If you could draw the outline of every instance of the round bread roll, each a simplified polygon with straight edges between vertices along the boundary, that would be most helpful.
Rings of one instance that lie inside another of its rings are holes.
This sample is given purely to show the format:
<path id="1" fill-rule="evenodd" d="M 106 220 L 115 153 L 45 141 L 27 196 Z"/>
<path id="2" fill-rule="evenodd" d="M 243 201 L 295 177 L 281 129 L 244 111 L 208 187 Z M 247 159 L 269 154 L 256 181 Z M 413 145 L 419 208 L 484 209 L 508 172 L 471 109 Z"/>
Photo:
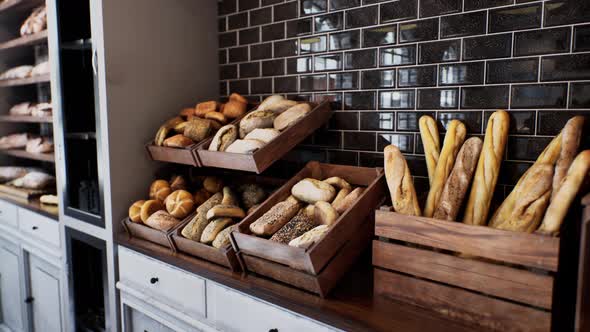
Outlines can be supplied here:
<path id="1" fill-rule="evenodd" d="M 220 123 L 221 124 L 225 124 L 227 123 L 227 119 L 225 115 L 220 112 L 209 112 L 205 114 L 204 118 L 207 119 L 214 120 Z"/>
<path id="2" fill-rule="evenodd" d="M 234 100 L 230 100 L 229 102 L 225 104 L 225 106 L 222 111 L 223 114 L 226 118 L 233 119 L 237 118 L 241 116 L 246 113 L 247 109 L 247 102 L 242 103 L 242 102 Z"/>
<path id="3" fill-rule="evenodd" d="M 191 138 L 187 137 L 182 134 L 178 134 L 176 135 L 168 138 L 163 141 L 163 146 L 169 147 L 180 148 L 184 148 L 194 144 L 193 140 Z"/>
<path id="4" fill-rule="evenodd" d="M 280 135 L 280 131 L 277 130 L 273 128 L 256 128 L 245 136 L 244 139 L 247 140 L 252 139 L 261 141 L 265 143 L 268 143 Z"/>
<path id="5" fill-rule="evenodd" d="M 239 134 L 240 138 L 244 138 L 250 132 L 257 128 L 273 128 L 273 122 L 276 115 L 273 111 L 257 110 L 248 114 L 240 121 L 239 128 Z"/>
<path id="6" fill-rule="evenodd" d="M 219 129 L 213 138 L 209 146 L 208 151 L 226 151 L 227 147 L 229 147 L 237 138 L 238 130 L 236 126 L 232 124 L 229 124 Z"/>
<path id="7" fill-rule="evenodd" d="M 213 194 L 219 192 L 221 192 L 223 188 L 223 182 L 220 178 L 213 176 L 207 176 L 203 181 L 203 186 L 208 192 Z"/>
<path id="8" fill-rule="evenodd" d="M 196 105 L 195 110 L 195 115 L 199 117 L 204 117 L 207 113 L 211 112 L 215 112 L 218 108 L 219 107 L 219 103 L 215 101 L 206 101 L 208 102 L 203 102 Z"/>
<path id="9" fill-rule="evenodd" d="M 276 117 L 273 123 L 274 128 L 280 131 L 284 130 L 298 121 L 311 111 L 311 106 L 306 103 L 302 103 L 291 107 Z"/>
<path id="10" fill-rule="evenodd" d="M 132 222 L 141 223 L 141 209 L 142 205 L 145 203 L 145 200 L 141 200 L 134 202 L 129 208 L 128 212 L 129 216 L 129 218 Z"/>
<path id="11" fill-rule="evenodd" d="M 316 179 L 311 178 L 307 178 L 300 181 L 292 187 L 291 192 L 292 195 L 299 200 L 306 202 L 310 204 L 314 204 L 319 201 L 331 202 L 334 198 L 336 194 L 335 188 L 331 185 Z"/>
<path id="12" fill-rule="evenodd" d="M 177 225 L 180 221 L 164 211 L 160 210 L 154 213 L 146 220 L 145 224 L 150 227 L 166 232 L 170 230 Z"/>
<path id="13" fill-rule="evenodd" d="M 211 133 L 214 128 L 213 120 L 208 119 L 194 118 L 186 124 L 183 135 L 195 142 L 199 142 L 207 138 Z"/>
<path id="14" fill-rule="evenodd" d="M 168 196 L 165 201 L 166 209 L 174 218 L 182 219 L 189 215 L 194 209 L 194 203 L 193 196 L 188 191 L 182 190 L 177 190 Z"/>
<path id="15" fill-rule="evenodd" d="M 170 182 L 170 187 L 172 191 L 181 190 L 186 190 L 187 188 L 187 183 L 185 179 L 182 175 L 173 175 Z"/>
<path id="16" fill-rule="evenodd" d="M 168 195 L 172 192 L 170 184 L 165 180 L 156 180 L 151 184 L 149 192 L 149 197 L 152 199 L 156 199 L 162 201 L 164 201 Z"/>
<path id="17" fill-rule="evenodd" d="M 199 206 L 209 199 L 211 197 L 211 193 L 210 193 L 204 188 L 200 188 L 193 196 L 195 206 Z"/>
<path id="18" fill-rule="evenodd" d="M 227 148 L 225 152 L 232 153 L 238 153 L 245 154 L 252 153 L 262 148 L 265 144 L 264 142 L 256 139 L 239 139 L 234 142 Z"/>
<path id="19" fill-rule="evenodd" d="M 151 215 L 157 211 L 164 210 L 164 206 L 161 200 L 148 200 L 144 202 L 145 203 L 141 206 L 140 213 L 140 217 L 142 222 L 145 223 Z"/>
<path id="20" fill-rule="evenodd" d="M 234 92 L 229 97 L 229 101 L 233 101 L 238 102 L 243 104 L 247 104 L 248 102 L 248 100 L 246 98 L 239 94 Z"/>
<path id="21" fill-rule="evenodd" d="M 334 209 L 330 203 L 323 201 L 319 201 L 315 203 L 314 214 L 314 221 L 319 224 L 326 225 L 331 225 L 339 218 L 339 213 Z"/>

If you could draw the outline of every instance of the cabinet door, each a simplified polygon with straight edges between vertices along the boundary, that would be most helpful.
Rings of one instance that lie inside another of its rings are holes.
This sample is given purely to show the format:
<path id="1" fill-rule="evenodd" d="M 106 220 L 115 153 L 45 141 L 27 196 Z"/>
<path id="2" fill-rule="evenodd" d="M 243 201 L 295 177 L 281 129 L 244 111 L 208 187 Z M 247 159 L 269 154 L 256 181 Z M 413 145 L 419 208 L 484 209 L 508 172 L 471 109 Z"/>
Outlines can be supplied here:
<path id="1" fill-rule="evenodd" d="M 30 286 L 30 296 L 32 299 L 32 313 L 33 329 L 36 331 L 62 331 L 61 312 L 60 282 L 58 269 L 37 257 L 30 255 L 29 260 Z"/>
<path id="2" fill-rule="evenodd" d="M 18 248 L 14 248 L 9 244 L 0 241 L 0 318 L 0 322 L 15 331 L 19 331 L 23 330 L 23 315 L 22 310 L 23 306 L 23 302 L 21 290 L 21 283 L 22 279 L 20 261 L 18 253 Z"/>
<path id="3" fill-rule="evenodd" d="M 147 331 L 152 332 L 174 332 L 175 330 L 153 319 L 147 315 L 136 309 L 125 305 L 124 309 L 125 332 L 143 332 Z"/>

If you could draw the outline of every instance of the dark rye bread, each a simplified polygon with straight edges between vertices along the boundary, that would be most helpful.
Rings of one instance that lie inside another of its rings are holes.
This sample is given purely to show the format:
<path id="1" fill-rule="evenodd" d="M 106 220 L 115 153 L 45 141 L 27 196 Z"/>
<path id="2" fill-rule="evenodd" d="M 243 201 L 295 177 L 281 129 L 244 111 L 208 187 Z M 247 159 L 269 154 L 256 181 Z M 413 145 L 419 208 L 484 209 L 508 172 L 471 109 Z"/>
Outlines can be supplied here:
<path id="1" fill-rule="evenodd" d="M 275 241 L 281 243 L 288 244 L 292 240 L 302 235 L 315 227 L 314 221 L 305 211 L 305 209 L 300 209 L 296 216 L 294 217 L 270 238 L 271 241 Z"/>

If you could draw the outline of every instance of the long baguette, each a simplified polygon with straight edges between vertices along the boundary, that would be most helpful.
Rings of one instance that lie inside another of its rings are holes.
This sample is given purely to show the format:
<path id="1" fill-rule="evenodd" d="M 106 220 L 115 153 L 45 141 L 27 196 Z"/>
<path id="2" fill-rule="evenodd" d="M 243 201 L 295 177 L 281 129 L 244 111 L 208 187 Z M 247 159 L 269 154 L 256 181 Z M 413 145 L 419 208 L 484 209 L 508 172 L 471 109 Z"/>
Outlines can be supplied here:
<path id="1" fill-rule="evenodd" d="M 421 214 L 413 181 L 409 168 L 405 159 L 400 151 L 396 146 L 389 145 L 384 148 L 384 168 L 386 177 L 386 181 L 391 195 L 394 211 L 402 214 L 414 216 L 420 216 Z"/>
<path id="2" fill-rule="evenodd" d="M 439 160 L 436 166 L 434 177 L 428 195 L 424 211 L 424 216 L 428 217 L 432 217 L 435 211 L 443 189 L 448 177 L 452 170 L 458 152 L 464 141 L 466 134 L 466 129 L 464 124 L 457 120 L 452 120 L 448 126 Z"/>
<path id="3" fill-rule="evenodd" d="M 559 189 L 562 181 L 565 177 L 577 153 L 580 143 L 584 121 L 584 116 L 575 116 L 567 122 L 562 131 L 562 146 L 559 158 L 556 163 L 553 181 L 553 189 L 551 197 L 551 201 L 554 200 Z"/>
<path id="4" fill-rule="evenodd" d="M 435 171 L 440 155 L 440 138 L 438 128 L 436 122 L 432 117 L 426 115 L 419 118 L 419 125 L 420 133 L 424 149 L 425 156 L 430 184 L 432 185 L 434 179 Z"/>
<path id="5" fill-rule="evenodd" d="M 498 110 L 492 114 L 488 121 L 482 151 L 480 155 L 468 201 L 465 210 L 463 222 L 467 224 L 478 225 L 485 225 L 494 191 L 496 185 L 507 140 L 509 128 L 509 116 L 507 112 L 502 110 Z"/>
<path id="6" fill-rule="evenodd" d="M 574 160 L 568 171 L 566 177 L 562 180 L 555 196 L 559 198 L 550 203 L 538 232 L 543 234 L 556 235 L 559 233 L 562 224 L 570 206 L 577 194 L 585 178 L 590 170 L 590 150 L 585 150 L 578 155 Z"/>

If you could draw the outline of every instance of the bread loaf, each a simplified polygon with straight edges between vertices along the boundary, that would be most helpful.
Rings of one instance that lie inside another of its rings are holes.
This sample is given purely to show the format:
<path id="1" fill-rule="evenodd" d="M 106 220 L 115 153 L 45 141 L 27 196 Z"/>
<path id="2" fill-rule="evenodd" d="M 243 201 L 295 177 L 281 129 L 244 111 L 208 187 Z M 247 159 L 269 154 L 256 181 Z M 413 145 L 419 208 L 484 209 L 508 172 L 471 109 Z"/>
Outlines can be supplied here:
<path id="1" fill-rule="evenodd" d="M 155 137 L 154 141 L 155 145 L 159 146 L 163 146 L 166 139 L 166 138 L 171 130 L 176 126 L 184 122 L 186 122 L 180 117 L 175 117 L 171 119 L 170 119 L 163 124 L 158 130 Z"/>
<path id="2" fill-rule="evenodd" d="M 259 218 L 251 224 L 249 228 L 252 233 L 259 236 L 271 236 L 281 228 L 296 215 L 301 207 L 299 203 L 289 199 L 278 203 L 271 208 Z"/>
<path id="3" fill-rule="evenodd" d="M 149 217 L 157 211 L 166 209 L 165 208 L 165 207 L 161 201 L 157 200 L 146 200 L 142 205 L 140 209 L 140 215 L 141 221 L 145 223 Z"/>
<path id="4" fill-rule="evenodd" d="M 313 244 L 317 242 L 327 233 L 331 226 L 325 225 L 321 225 L 314 228 L 300 236 L 294 239 L 289 242 L 289 246 L 291 246 L 306 249 L 310 248 Z"/>
<path id="5" fill-rule="evenodd" d="M 252 131 L 257 128 L 272 128 L 274 120 L 276 116 L 274 112 L 266 110 L 257 110 L 250 113 L 243 117 L 239 124 L 239 137 L 243 138 Z"/>
<path id="6" fill-rule="evenodd" d="M 195 142 L 199 142 L 209 137 L 213 130 L 213 125 L 212 120 L 208 119 L 194 118 L 186 124 L 183 135 L 189 138 Z"/>
<path id="7" fill-rule="evenodd" d="M 176 175 L 171 178 L 170 184 L 170 188 L 172 191 L 181 190 L 187 190 L 187 183 L 185 179 L 182 175 Z"/>
<path id="8" fill-rule="evenodd" d="M 435 174 L 435 170 L 440 156 L 440 137 L 436 121 L 431 117 L 426 115 L 419 118 L 419 126 L 427 167 L 430 185 L 432 185 Z"/>
<path id="9" fill-rule="evenodd" d="M 237 128 L 234 124 L 229 124 L 219 129 L 213 138 L 209 146 L 208 151 L 225 151 L 229 145 L 231 145 L 237 138 Z"/>
<path id="10" fill-rule="evenodd" d="M 344 198 L 344 199 L 337 203 L 333 203 L 333 206 L 338 213 L 341 214 L 345 212 L 347 210 L 354 205 L 354 204 L 360 197 L 364 192 L 364 188 L 358 187 L 357 187 Z"/>
<path id="11" fill-rule="evenodd" d="M 191 239 L 195 241 L 200 241 L 201 236 L 203 231 L 209 222 L 206 217 L 208 210 L 217 205 L 221 203 L 222 197 L 222 193 L 217 193 L 212 196 L 204 203 L 197 208 L 195 216 L 191 220 L 183 229 L 180 233 L 186 238 Z"/>
<path id="12" fill-rule="evenodd" d="M 239 204 L 237 196 L 233 192 L 230 187 L 225 186 L 222 191 L 223 195 L 222 201 L 221 204 L 224 205 L 238 206 Z"/>
<path id="13" fill-rule="evenodd" d="M 314 221 L 318 224 L 331 225 L 339 218 L 339 213 L 334 209 L 330 203 L 323 201 L 319 201 L 314 204 L 315 207 L 314 212 Z"/>
<path id="14" fill-rule="evenodd" d="M 163 180 L 155 180 L 150 186 L 149 193 L 149 197 L 152 199 L 156 199 L 162 201 L 164 201 L 168 195 L 172 192 L 170 185 L 167 181 Z"/>
<path id="15" fill-rule="evenodd" d="M 566 176 L 561 182 L 555 195 L 556 199 L 551 201 L 540 226 L 538 232 L 550 235 L 555 235 L 559 234 L 560 229 L 566 215 L 571 205 L 590 170 L 590 150 L 584 150 L 574 160 L 570 167 Z"/>
<path id="16" fill-rule="evenodd" d="M 287 244 L 295 238 L 300 236 L 306 232 L 314 228 L 315 226 L 314 220 L 307 214 L 305 209 L 300 209 L 296 216 L 294 217 L 276 232 L 270 239 L 272 241 Z"/>
<path id="17" fill-rule="evenodd" d="M 166 232 L 170 230 L 178 224 L 180 220 L 178 220 L 163 210 L 160 210 L 153 213 L 145 222 L 146 225 L 152 228 Z"/>
<path id="18" fill-rule="evenodd" d="M 130 207 L 128 211 L 129 218 L 132 222 L 141 223 L 141 208 L 142 206 L 145 202 L 145 200 L 141 200 L 134 202 Z"/>
<path id="19" fill-rule="evenodd" d="M 203 188 L 209 192 L 212 193 L 216 193 L 221 192 L 224 186 L 223 182 L 219 177 L 213 176 L 207 176 L 203 181 Z"/>
<path id="20" fill-rule="evenodd" d="M 387 184 L 389 189 L 393 205 L 394 211 L 405 215 L 416 216 L 420 216 L 421 214 L 413 181 L 410 171 L 405 159 L 399 149 L 393 145 L 387 145 L 384 150 L 384 167 Z"/>
<path id="21" fill-rule="evenodd" d="M 207 119 L 216 121 L 221 124 L 223 125 L 227 123 L 228 120 L 227 119 L 223 113 L 219 112 L 209 112 L 205 114 L 204 118 Z"/>
<path id="22" fill-rule="evenodd" d="M 196 105 L 195 110 L 195 115 L 199 117 L 203 117 L 208 113 L 217 111 L 218 107 L 219 107 L 219 103 L 215 101 L 208 101 L 206 102 L 202 102 Z"/>
<path id="23" fill-rule="evenodd" d="M 165 201 L 166 209 L 173 217 L 180 219 L 184 218 L 194 211 L 194 202 L 192 194 L 187 191 L 183 190 L 177 190 L 172 193 L 167 197 Z"/>
<path id="24" fill-rule="evenodd" d="M 224 205 L 220 204 L 215 206 L 208 211 L 206 216 L 208 220 L 225 217 L 242 219 L 246 216 L 245 211 L 237 206 L 231 205 Z"/>
<path id="25" fill-rule="evenodd" d="M 236 153 L 247 154 L 252 153 L 262 148 L 265 144 L 264 142 L 256 139 L 238 139 L 231 144 L 225 151 L 229 153 Z"/>
<path id="26" fill-rule="evenodd" d="M 163 146 L 169 147 L 180 148 L 185 148 L 195 143 L 189 138 L 181 134 L 178 134 L 164 140 L 163 142 Z"/>
<path id="27" fill-rule="evenodd" d="M 295 101 L 289 100 L 280 95 L 273 95 L 266 98 L 259 106 L 256 110 L 268 110 L 277 114 L 279 114 L 285 111 L 298 103 Z"/>
<path id="28" fill-rule="evenodd" d="M 301 201 L 306 202 L 310 204 L 314 204 L 318 201 L 322 201 L 331 202 L 334 198 L 336 194 L 335 188 L 331 185 L 319 180 L 311 178 L 305 178 L 293 186 L 291 190 L 291 194 L 296 198 Z"/>
<path id="29" fill-rule="evenodd" d="M 446 182 L 433 217 L 439 219 L 450 221 L 455 221 L 463 202 L 465 196 L 470 185 L 479 157 L 483 143 L 481 138 L 473 137 L 466 140 L 458 154 L 453 169 Z"/>
<path id="30" fill-rule="evenodd" d="M 219 232 L 212 243 L 212 246 L 219 249 L 226 246 L 230 245 L 230 234 L 233 229 L 233 226 L 229 226 Z"/>
<path id="31" fill-rule="evenodd" d="M 338 193 L 332 202 L 332 206 L 335 208 L 342 204 L 342 202 L 345 198 L 351 191 L 351 189 L 343 188 L 338 191 Z"/>
<path id="32" fill-rule="evenodd" d="M 577 116 L 572 118 L 567 122 L 562 131 L 562 145 L 559 158 L 556 163 L 554 176 L 552 184 L 553 189 L 551 199 L 552 202 L 559 190 L 560 184 L 565 177 L 577 153 L 580 143 L 584 122 L 584 116 Z"/>
<path id="33" fill-rule="evenodd" d="M 241 192 L 241 197 L 243 206 L 247 209 L 249 209 L 254 206 L 264 201 L 266 197 L 266 193 L 263 188 L 256 184 L 246 184 L 238 187 L 238 192 Z"/>
<path id="34" fill-rule="evenodd" d="M 297 122 L 302 118 L 306 116 L 311 110 L 310 104 L 302 103 L 291 107 L 279 115 L 275 118 L 273 123 L 274 129 L 281 131 L 284 130 Z"/>
<path id="35" fill-rule="evenodd" d="M 339 189 L 345 189 L 352 190 L 352 188 L 350 184 L 345 180 L 340 177 L 331 177 L 324 180 L 323 181 L 323 182 L 331 185 Z"/>
<path id="36" fill-rule="evenodd" d="M 251 140 L 249 139 L 257 140 L 261 141 L 265 143 L 268 143 L 273 140 L 280 135 L 280 131 L 277 130 L 273 128 L 256 128 L 245 136 L 243 140 Z"/>
<path id="37" fill-rule="evenodd" d="M 214 241 L 218 234 L 224 229 L 231 225 L 234 221 L 230 218 L 216 218 L 210 221 L 203 231 L 200 241 L 201 243 L 210 244 Z"/>
<path id="38" fill-rule="evenodd" d="M 477 225 L 486 225 L 491 202 L 497 181 L 509 131 L 509 116 L 507 112 L 500 110 L 493 113 L 489 118 L 481 154 L 479 158 L 472 186 L 464 215 L 463 223 Z"/>
<path id="39" fill-rule="evenodd" d="M 514 188 L 516 192 L 516 199 L 513 210 L 507 219 L 499 219 L 494 227 L 499 229 L 524 232 L 532 232 L 537 229 L 542 219 L 548 204 L 551 193 L 552 181 L 554 169 L 552 164 L 540 163 L 542 164 L 536 164 L 531 167 L 530 171 L 525 174 L 524 178 L 519 186 Z"/>

